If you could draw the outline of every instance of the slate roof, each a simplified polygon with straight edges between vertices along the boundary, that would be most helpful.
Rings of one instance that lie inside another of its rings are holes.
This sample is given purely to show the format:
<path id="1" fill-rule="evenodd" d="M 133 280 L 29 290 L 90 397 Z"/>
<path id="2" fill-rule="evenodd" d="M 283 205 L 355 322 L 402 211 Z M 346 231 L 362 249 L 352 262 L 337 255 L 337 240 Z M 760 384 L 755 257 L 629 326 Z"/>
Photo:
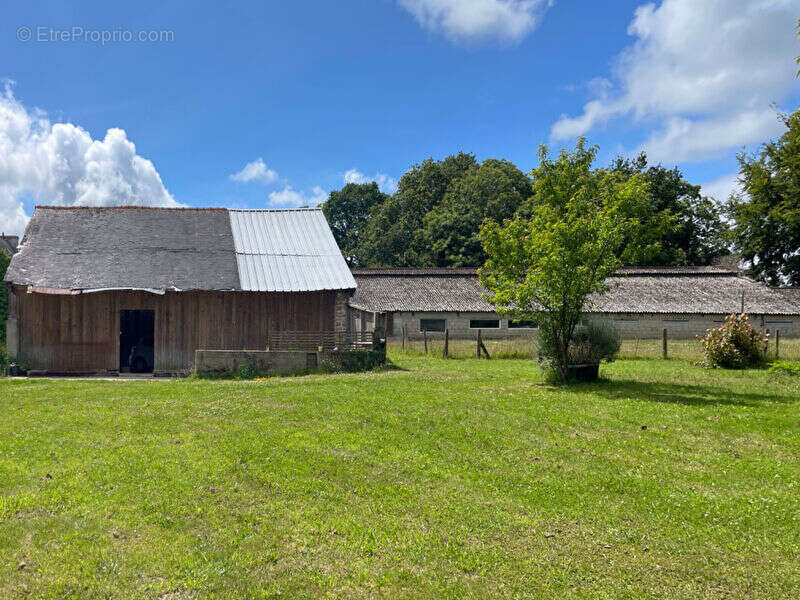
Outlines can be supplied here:
<path id="1" fill-rule="evenodd" d="M 739 276 L 738 272 L 716 267 L 643 268 L 629 267 L 620 270 L 608 283 L 613 287 L 608 294 L 597 299 L 590 312 L 687 314 L 727 314 L 741 311 L 742 290 L 745 292 L 745 311 L 755 314 L 800 315 L 800 308 L 772 289 L 746 278 Z M 358 286 L 350 304 L 354 307 L 377 312 L 493 312 L 494 308 L 481 297 L 483 290 L 479 284 L 474 269 L 441 270 L 405 269 L 354 269 L 354 273 Z"/>
<path id="2" fill-rule="evenodd" d="M 351 289 L 326 287 L 329 282 L 320 272 L 333 263 L 340 271 L 348 269 L 342 256 L 318 262 L 315 255 L 307 253 L 308 235 L 319 235 L 319 219 L 325 219 L 320 210 L 308 210 L 307 219 L 316 223 L 312 230 L 300 226 L 302 220 L 279 216 L 294 211 L 256 211 L 262 215 L 240 216 L 239 221 L 276 219 L 282 222 L 279 241 L 264 240 L 263 236 L 277 236 L 274 230 L 261 229 L 254 232 L 247 245 L 237 247 L 230 212 L 249 213 L 216 208 L 72 207 L 37 207 L 29 223 L 18 252 L 11 260 L 5 279 L 16 284 L 55 290 L 141 289 L 159 292 L 167 290 L 208 290 L 311 291 L 323 289 Z M 244 256 L 307 257 L 305 265 L 288 262 L 282 270 L 268 273 L 256 281 L 247 273 L 244 278 L 247 287 L 243 286 L 237 258 L 241 251 Z M 333 282 L 356 285 L 348 271 L 348 278 L 334 278 Z"/>

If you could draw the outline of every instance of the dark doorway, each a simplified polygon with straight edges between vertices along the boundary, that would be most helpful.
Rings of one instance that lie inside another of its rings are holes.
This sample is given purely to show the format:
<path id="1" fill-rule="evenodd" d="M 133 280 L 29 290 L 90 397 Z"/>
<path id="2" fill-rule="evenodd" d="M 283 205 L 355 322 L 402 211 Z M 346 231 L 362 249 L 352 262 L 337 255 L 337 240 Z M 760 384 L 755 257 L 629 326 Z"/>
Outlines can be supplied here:
<path id="1" fill-rule="evenodd" d="M 153 372 L 154 366 L 154 310 L 122 310 L 120 316 L 120 372 L 127 372 L 142 373 Z"/>

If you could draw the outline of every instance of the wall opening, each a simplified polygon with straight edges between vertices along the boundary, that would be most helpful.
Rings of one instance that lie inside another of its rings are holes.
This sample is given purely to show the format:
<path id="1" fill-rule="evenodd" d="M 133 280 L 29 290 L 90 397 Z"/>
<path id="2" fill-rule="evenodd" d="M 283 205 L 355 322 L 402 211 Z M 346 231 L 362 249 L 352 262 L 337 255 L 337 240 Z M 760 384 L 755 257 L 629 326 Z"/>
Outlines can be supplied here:
<path id="1" fill-rule="evenodd" d="M 154 371 L 154 310 L 121 310 L 120 315 L 120 372 L 146 373 Z"/>

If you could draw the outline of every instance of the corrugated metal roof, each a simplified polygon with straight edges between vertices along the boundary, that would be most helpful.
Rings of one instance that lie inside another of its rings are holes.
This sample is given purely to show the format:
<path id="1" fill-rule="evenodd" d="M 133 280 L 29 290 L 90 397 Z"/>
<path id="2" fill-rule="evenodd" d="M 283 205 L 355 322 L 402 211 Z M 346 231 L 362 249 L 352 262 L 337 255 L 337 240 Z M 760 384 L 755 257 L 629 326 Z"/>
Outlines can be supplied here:
<path id="1" fill-rule="evenodd" d="M 290 210 L 229 210 L 241 288 L 245 291 L 299 292 L 321 290 L 355 289 L 356 283 L 336 243 L 322 211 L 318 209 L 294 209 Z"/>

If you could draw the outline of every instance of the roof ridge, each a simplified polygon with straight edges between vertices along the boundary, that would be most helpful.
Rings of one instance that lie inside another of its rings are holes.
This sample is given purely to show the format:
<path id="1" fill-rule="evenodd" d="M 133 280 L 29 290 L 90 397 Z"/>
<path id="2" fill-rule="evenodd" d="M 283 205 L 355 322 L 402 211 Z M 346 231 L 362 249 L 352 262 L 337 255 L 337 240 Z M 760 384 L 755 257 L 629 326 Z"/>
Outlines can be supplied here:
<path id="1" fill-rule="evenodd" d="M 33 207 L 37 210 L 58 210 L 69 211 L 92 210 L 134 210 L 183 211 L 228 211 L 229 209 L 222 207 L 171 207 L 149 206 L 130 205 L 108 206 L 69 206 L 47 205 L 37 205 Z"/>

